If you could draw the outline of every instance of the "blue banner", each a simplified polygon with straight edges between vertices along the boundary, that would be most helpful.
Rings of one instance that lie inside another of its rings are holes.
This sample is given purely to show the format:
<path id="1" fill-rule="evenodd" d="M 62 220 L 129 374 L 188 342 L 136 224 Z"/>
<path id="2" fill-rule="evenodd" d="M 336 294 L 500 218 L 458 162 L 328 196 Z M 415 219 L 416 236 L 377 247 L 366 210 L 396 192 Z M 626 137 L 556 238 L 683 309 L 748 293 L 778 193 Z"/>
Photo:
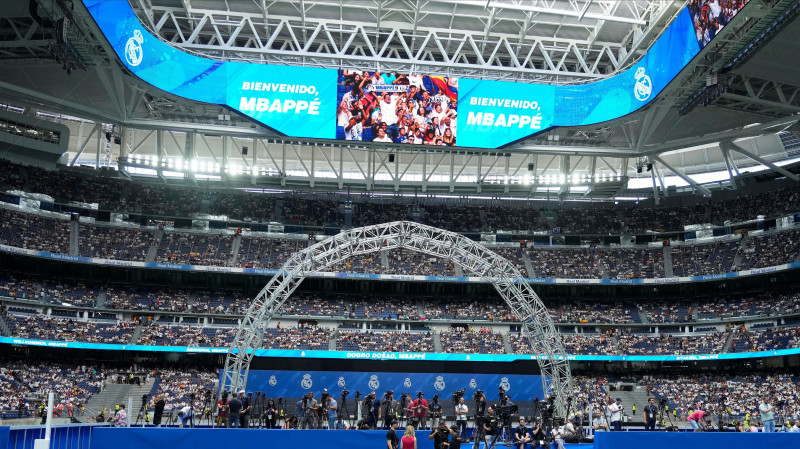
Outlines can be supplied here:
<path id="1" fill-rule="evenodd" d="M 516 396 L 528 398 L 536 397 L 544 397 L 541 376 L 537 375 L 513 375 L 454 373 L 402 373 L 380 372 L 375 373 L 310 371 L 306 372 L 282 371 L 250 370 L 247 384 L 248 390 L 265 392 L 268 397 L 301 397 L 310 391 L 317 393 L 326 388 L 334 397 L 339 397 L 339 393 L 344 387 L 353 392 L 357 390 L 365 394 L 375 390 L 379 397 L 387 390 L 393 390 L 398 401 L 403 393 L 408 393 L 415 397 L 418 391 L 422 391 L 429 402 L 435 393 L 448 399 L 455 390 L 466 389 L 466 397 L 471 397 L 474 392 L 479 389 L 492 393 L 502 386 L 512 398 Z"/>

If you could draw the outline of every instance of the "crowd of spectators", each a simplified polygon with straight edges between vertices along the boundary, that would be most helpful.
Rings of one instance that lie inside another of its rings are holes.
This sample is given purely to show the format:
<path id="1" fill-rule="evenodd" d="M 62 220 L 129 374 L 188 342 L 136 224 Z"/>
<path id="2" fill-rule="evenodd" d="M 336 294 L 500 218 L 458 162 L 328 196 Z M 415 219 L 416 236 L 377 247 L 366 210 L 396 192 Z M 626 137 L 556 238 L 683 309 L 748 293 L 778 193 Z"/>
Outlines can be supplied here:
<path id="1" fill-rule="evenodd" d="M 750 331 L 737 328 L 734 333 L 734 337 L 730 343 L 732 352 L 746 352 L 776 350 L 794 348 L 800 347 L 800 327 L 787 327 L 775 329 L 771 328 L 761 331 Z"/>
<path id="2" fill-rule="evenodd" d="M 467 329 L 463 327 L 457 327 L 440 333 L 442 347 L 442 351 L 448 353 L 469 353 L 492 354 L 501 354 L 506 352 L 502 334 L 494 331 L 489 328 L 480 328 L 479 330 Z"/>
<path id="3" fill-rule="evenodd" d="M 744 248 L 740 250 L 741 257 L 741 261 L 737 268 L 740 269 L 749 269 L 774 266 L 782 264 L 794 262 L 800 258 L 800 230 L 796 229 L 790 230 L 764 236 L 751 236 L 745 244 Z"/>
<path id="4" fill-rule="evenodd" d="M 688 224 L 712 223 L 721 226 L 727 221 L 735 223 L 754 219 L 760 214 L 768 217 L 800 211 L 800 190 L 794 186 L 765 192 L 740 195 L 730 200 L 715 200 L 699 199 L 697 204 L 677 207 L 640 207 L 605 204 L 556 207 L 549 203 L 542 205 L 534 203 L 500 207 L 488 201 L 441 200 L 385 202 L 359 199 L 355 204 L 353 222 L 358 225 L 417 218 L 424 223 L 456 231 L 505 230 L 540 230 L 564 233 L 606 234 L 610 232 L 641 233 L 648 231 L 678 231 Z M 353 200 L 331 196 L 294 194 L 270 195 L 204 187 L 167 185 L 128 180 L 122 177 L 101 175 L 94 171 L 74 168 L 50 171 L 30 166 L 22 166 L 0 159 L 0 188 L 46 194 L 61 202 L 97 203 L 102 210 L 161 215 L 187 216 L 202 209 L 212 215 L 226 215 L 235 219 L 245 218 L 313 226 L 341 226 L 344 221 L 343 205 Z"/>
<path id="5" fill-rule="evenodd" d="M 218 371 L 205 369 L 191 368 L 183 369 L 163 369 L 156 372 L 157 385 L 153 397 L 162 397 L 165 402 L 165 411 L 177 410 L 192 402 L 192 395 L 194 395 L 193 409 L 199 412 L 203 409 L 207 391 L 213 390 L 219 376 Z"/>
<path id="6" fill-rule="evenodd" d="M 154 244 L 154 237 L 151 231 L 134 228 L 93 226 L 81 224 L 79 232 L 79 247 L 81 256 L 119 260 L 144 261 L 147 255 L 150 246 Z"/>
<path id="7" fill-rule="evenodd" d="M 749 413 L 755 422 L 759 416 L 758 409 L 762 395 L 767 394 L 773 406 L 782 400 L 785 405 L 776 416 L 797 416 L 800 412 L 800 399 L 796 388 L 800 379 L 796 374 L 784 373 L 759 373 L 749 374 L 745 368 L 733 373 L 722 375 L 705 374 L 683 375 L 658 374 L 645 376 L 644 381 L 655 397 L 666 399 L 670 410 L 676 410 L 679 417 L 685 419 L 689 410 L 697 410 L 701 405 L 710 408 L 716 416 L 743 418 Z M 719 411 L 721 403 L 723 407 Z"/>
<path id="8" fill-rule="evenodd" d="M 243 236 L 236 260 L 232 260 L 234 235 L 229 233 L 168 231 L 159 242 L 155 240 L 151 230 L 113 226 L 95 226 L 81 223 L 77 250 L 81 256 L 123 260 L 145 261 L 150 247 L 157 247 L 155 261 L 167 263 L 218 266 L 234 265 L 239 267 L 276 269 L 281 267 L 291 255 L 306 248 L 309 240 L 260 237 L 254 234 Z M 555 247 L 532 245 L 527 248 L 497 247 L 492 250 L 509 260 L 524 276 L 587 279 L 620 279 L 665 277 L 663 250 L 619 247 Z M 670 249 L 674 276 L 708 275 L 794 262 L 800 254 L 800 229 L 791 229 L 763 236 L 751 236 L 743 243 L 737 240 L 674 246 Z M 328 267 L 325 271 L 434 276 L 463 274 L 451 261 L 407 249 L 398 248 L 382 252 L 351 257 Z M 16 247 L 60 253 L 69 253 L 69 221 L 0 208 L 0 243 Z"/>
<path id="9" fill-rule="evenodd" d="M 341 330 L 337 332 L 336 346 L 337 350 L 342 350 L 404 352 L 434 352 L 434 347 L 431 332 L 425 332 L 370 331 L 343 331 Z"/>
<path id="10" fill-rule="evenodd" d="M 11 328 L 13 335 L 17 337 L 55 341 L 109 343 L 129 344 L 131 342 L 133 327 L 128 323 L 122 323 L 118 322 L 110 323 L 99 322 L 94 320 L 80 321 L 74 318 L 51 317 L 39 314 L 32 314 L 24 317 L 13 314 L 8 314 L 5 319 Z"/>
<path id="11" fill-rule="evenodd" d="M 80 416 L 83 408 L 92 395 L 100 391 L 104 385 L 105 374 L 101 371 L 83 364 L 77 364 L 28 361 L 29 362 L 13 361 L 0 367 L 0 412 L 17 412 L 17 417 L 36 416 L 40 403 L 32 400 L 34 398 L 45 399 L 49 391 L 54 391 L 54 415 L 59 416 Z"/>
<path id="12" fill-rule="evenodd" d="M 727 332 L 712 333 L 695 336 L 674 336 L 667 334 L 663 334 L 657 337 L 642 335 L 618 335 L 618 349 L 620 354 L 639 355 L 678 355 L 715 354 L 724 352 L 724 346 L 728 336 Z"/>

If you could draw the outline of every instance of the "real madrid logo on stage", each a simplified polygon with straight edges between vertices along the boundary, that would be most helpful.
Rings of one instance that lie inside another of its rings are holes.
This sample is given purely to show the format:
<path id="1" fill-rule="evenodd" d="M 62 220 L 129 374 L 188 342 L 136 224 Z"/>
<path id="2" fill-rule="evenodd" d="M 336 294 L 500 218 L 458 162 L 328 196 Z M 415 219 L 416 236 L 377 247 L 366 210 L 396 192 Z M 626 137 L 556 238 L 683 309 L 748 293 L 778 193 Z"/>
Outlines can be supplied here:
<path id="1" fill-rule="evenodd" d="M 405 378 L 404 385 L 405 388 L 410 388 L 412 385 L 412 383 L 409 377 Z"/>
<path id="2" fill-rule="evenodd" d="M 340 387 L 344 387 L 346 384 L 344 377 L 339 377 L 337 384 Z"/>
<path id="3" fill-rule="evenodd" d="M 469 387 L 471 389 L 476 389 L 477 387 L 477 383 L 475 379 L 474 378 L 470 380 Z"/>
<path id="4" fill-rule="evenodd" d="M 143 57 L 143 53 L 142 44 L 144 40 L 140 30 L 135 30 L 133 37 L 129 38 L 125 47 L 125 58 L 129 65 L 134 67 L 139 65 L 142 61 Z"/>
<path id="5" fill-rule="evenodd" d="M 651 79 L 645 72 L 645 68 L 640 66 L 635 73 L 636 83 L 634 89 L 634 95 L 639 101 L 643 101 L 647 100 L 650 96 L 653 88 Z"/>
<path id="6" fill-rule="evenodd" d="M 373 390 L 375 390 L 379 389 L 380 385 L 380 383 L 377 375 L 372 375 L 368 383 L 368 387 Z"/>
<path id="7" fill-rule="evenodd" d="M 442 391 L 444 390 L 446 385 L 442 376 L 437 376 L 434 384 L 434 388 L 438 391 Z"/>
<path id="8" fill-rule="evenodd" d="M 510 389 L 510 385 L 507 377 L 503 377 L 502 376 L 500 385 L 505 391 L 509 391 Z"/>
<path id="9" fill-rule="evenodd" d="M 277 380 L 275 375 L 272 375 L 269 380 L 268 382 L 270 386 L 274 386 L 277 384 Z"/>
<path id="10" fill-rule="evenodd" d="M 306 390 L 311 388 L 313 384 L 310 374 L 304 374 L 301 383 L 301 387 Z"/>

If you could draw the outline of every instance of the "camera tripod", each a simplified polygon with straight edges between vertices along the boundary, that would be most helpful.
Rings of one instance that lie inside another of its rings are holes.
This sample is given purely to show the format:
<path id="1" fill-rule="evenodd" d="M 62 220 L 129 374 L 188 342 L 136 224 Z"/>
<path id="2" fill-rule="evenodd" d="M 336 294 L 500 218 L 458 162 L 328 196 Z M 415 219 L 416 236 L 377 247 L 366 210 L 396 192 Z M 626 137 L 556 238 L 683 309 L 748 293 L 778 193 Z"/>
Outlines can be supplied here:
<path id="1" fill-rule="evenodd" d="M 137 414 L 137 418 L 134 424 L 135 427 L 141 422 L 144 428 L 149 421 L 149 419 L 147 416 L 148 411 L 147 408 L 147 396 L 146 394 L 142 396 L 142 403 L 139 410 Z"/>
<path id="2" fill-rule="evenodd" d="M 658 408 L 658 419 L 656 425 L 658 429 L 664 428 L 664 430 L 677 429 L 677 426 L 675 422 L 673 417 L 666 408 L 666 400 L 660 400 Z M 666 425 L 667 423 L 671 424 L 667 427 Z"/>

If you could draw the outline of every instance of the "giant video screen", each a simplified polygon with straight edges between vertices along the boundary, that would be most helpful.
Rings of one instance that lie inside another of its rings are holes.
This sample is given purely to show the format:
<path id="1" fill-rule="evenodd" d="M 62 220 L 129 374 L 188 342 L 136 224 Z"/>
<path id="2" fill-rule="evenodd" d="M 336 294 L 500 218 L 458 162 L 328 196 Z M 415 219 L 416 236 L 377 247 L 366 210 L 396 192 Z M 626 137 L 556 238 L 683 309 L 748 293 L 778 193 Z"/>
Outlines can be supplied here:
<path id="1" fill-rule="evenodd" d="M 458 78 L 418 75 L 390 72 L 344 71 L 338 73 L 337 90 L 337 116 L 336 139 L 345 140 L 444 146 L 456 146 L 457 126 Z"/>
<path id="2" fill-rule="evenodd" d="M 695 35 L 701 49 L 705 47 L 730 21 L 747 4 L 749 0 L 690 0 L 688 7 L 692 20 L 693 27 L 695 31 Z"/>
<path id="3" fill-rule="evenodd" d="M 746 4 L 748 0 L 691 0 L 640 59 L 632 66 L 605 79 L 581 84 L 559 85 L 436 76 L 422 74 L 341 70 L 213 60 L 178 50 L 151 33 L 141 24 L 127 0 L 82 0 L 85 6 L 127 70 L 156 88 L 188 99 L 227 107 L 285 136 L 304 138 L 493 149 L 507 146 L 554 127 L 593 125 L 622 117 L 644 107 L 656 97 Z"/>

